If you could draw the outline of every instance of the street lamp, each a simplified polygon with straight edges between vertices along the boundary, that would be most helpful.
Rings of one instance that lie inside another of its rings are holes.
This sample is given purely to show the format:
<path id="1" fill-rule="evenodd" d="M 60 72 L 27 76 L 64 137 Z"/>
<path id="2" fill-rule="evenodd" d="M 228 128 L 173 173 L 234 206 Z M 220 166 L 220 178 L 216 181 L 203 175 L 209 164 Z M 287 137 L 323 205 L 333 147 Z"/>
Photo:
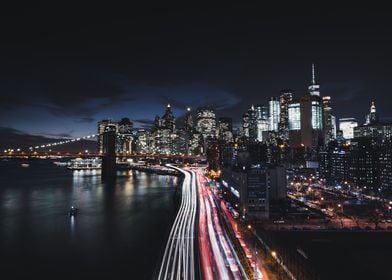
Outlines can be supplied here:
<path id="1" fill-rule="evenodd" d="M 341 225 L 343 229 L 343 203 L 337 205 L 341 210 Z"/>
<path id="2" fill-rule="evenodd" d="M 340 208 L 341 212 L 342 216 L 343 214 L 343 204 L 338 203 L 340 204 L 336 205 Z"/>

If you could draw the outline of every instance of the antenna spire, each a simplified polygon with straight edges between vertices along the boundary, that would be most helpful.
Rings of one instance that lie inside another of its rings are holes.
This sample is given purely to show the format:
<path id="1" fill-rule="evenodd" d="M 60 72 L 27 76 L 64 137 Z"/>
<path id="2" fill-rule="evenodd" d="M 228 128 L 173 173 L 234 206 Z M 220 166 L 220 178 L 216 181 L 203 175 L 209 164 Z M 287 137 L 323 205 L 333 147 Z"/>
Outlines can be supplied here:
<path id="1" fill-rule="evenodd" d="M 313 62 L 312 65 L 312 85 L 315 85 L 316 84 L 315 79 L 315 67 Z"/>

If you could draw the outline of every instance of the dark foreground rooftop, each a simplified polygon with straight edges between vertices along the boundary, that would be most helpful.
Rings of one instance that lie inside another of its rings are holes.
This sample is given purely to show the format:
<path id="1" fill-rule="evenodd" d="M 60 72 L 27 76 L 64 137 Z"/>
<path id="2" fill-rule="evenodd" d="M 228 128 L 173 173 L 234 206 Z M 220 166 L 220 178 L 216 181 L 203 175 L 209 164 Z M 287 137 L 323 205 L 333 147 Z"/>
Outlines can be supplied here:
<path id="1" fill-rule="evenodd" d="M 353 232 L 331 231 L 327 232 L 301 231 L 271 231 L 262 233 L 266 239 L 270 239 L 269 243 L 281 254 L 291 255 L 296 254 L 295 258 L 302 258 L 303 263 L 317 272 L 317 276 L 322 279 L 390 279 L 392 271 L 390 264 L 392 257 L 392 232 Z M 307 259 L 301 254 L 303 252 Z"/>

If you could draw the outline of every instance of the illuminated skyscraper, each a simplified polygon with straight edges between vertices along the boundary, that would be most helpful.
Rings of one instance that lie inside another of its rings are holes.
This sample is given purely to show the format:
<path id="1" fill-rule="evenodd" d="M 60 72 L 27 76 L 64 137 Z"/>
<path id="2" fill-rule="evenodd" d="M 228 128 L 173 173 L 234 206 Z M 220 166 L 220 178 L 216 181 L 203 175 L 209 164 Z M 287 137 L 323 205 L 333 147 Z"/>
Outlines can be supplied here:
<path id="1" fill-rule="evenodd" d="M 197 118 L 197 124 L 196 128 L 197 132 L 201 133 L 204 139 L 210 138 L 211 137 L 215 137 L 216 129 L 216 118 L 214 110 L 206 108 L 200 108 L 198 109 Z"/>
<path id="2" fill-rule="evenodd" d="M 320 97 L 318 96 L 307 94 L 299 100 L 294 100 L 288 105 L 289 119 L 289 131 L 290 145 L 293 147 L 303 147 L 310 151 L 312 155 L 316 155 L 316 151 L 323 143 L 322 101 Z"/>
<path id="3" fill-rule="evenodd" d="M 153 140 L 154 139 L 149 131 L 145 129 L 138 129 L 137 133 L 136 134 L 136 152 L 139 154 L 149 154 L 154 152 L 154 145 L 155 147 Z"/>
<path id="4" fill-rule="evenodd" d="M 175 118 L 171 110 L 170 104 L 168 104 L 165 111 L 164 115 L 162 117 L 156 116 L 154 123 L 154 129 L 155 153 L 162 154 L 172 154 L 174 150 L 174 146 L 173 141 L 175 137 Z"/>
<path id="5" fill-rule="evenodd" d="M 370 108 L 370 112 L 366 117 L 365 125 L 374 124 L 378 123 L 379 121 L 378 115 L 376 111 L 375 101 L 372 100 Z"/>
<path id="6" fill-rule="evenodd" d="M 233 129 L 232 122 L 232 118 L 225 117 L 221 117 L 220 119 L 219 117 L 219 129 L 223 131 L 231 131 L 232 133 L 232 127 Z"/>
<path id="7" fill-rule="evenodd" d="M 323 144 L 323 104 L 318 90 L 319 86 L 315 84 L 314 65 L 312 65 L 312 84 L 309 88 L 309 93 L 298 100 L 293 100 L 288 106 L 290 138 L 290 145 L 293 147 L 304 147 L 308 152 L 312 158 L 316 157 L 318 149 Z"/>
<path id="8" fill-rule="evenodd" d="M 375 188 L 379 187 L 379 177 L 378 173 L 379 155 L 379 146 L 374 138 L 360 137 L 362 138 L 356 138 L 351 141 L 350 151 L 349 172 L 349 179 L 353 182 L 355 186 L 370 188 Z"/>
<path id="9" fill-rule="evenodd" d="M 354 138 L 354 128 L 358 126 L 358 123 L 355 118 L 343 118 L 339 119 L 339 130 L 341 130 L 345 139 L 349 140 L 353 138 Z"/>
<path id="10" fill-rule="evenodd" d="M 172 133 L 175 129 L 175 119 L 173 113 L 172 113 L 170 104 L 168 104 L 165 112 L 163 116 L 162 117 L 163 122 L 162 124 L 164 128 L 169 129 Z"/>
<path id="11" fill-rule="evenodd" d="M 221 140 L 225 142 L 226 143 L 232 142 L 233 140 L 232 124 L 232 120 L 231 118 L 223 117 L 221 118 L 219 118 L 218 126 L 219 132 L 219 140 Z"/>
<path id="12" fill-rule="evenodd" d="M 379 167 L 380 187 L 381 187 L 383 192 L 391 193 L 392 191 L 392 144 L 391 139 L 387 139 L 389 140 L 386 140 L 381 148 L 378 160 L 379 160 Z"/>
<path id="13" fill-rule="evenodd" d="M 331 121 L 332 135 L 332 139 L 336 139 L 337 135 L 337 130 L 336 117 L 333 115 L 331 115 Z"/>
<path id="14" fill-rule="evenodd" d="M 243 115 L 242 120 L 242 136 L 248 138 L 249 138 L 250 134 L 249 133 L 249 124 L 250 126 L 249 117 L 249 113 L 247 112 Z"/>
<path id="15" fill-rule="evenodd" d="M 185 131 L 190 132 L 194 131 L 193 130 L 193 118 L 191 112 L 191 110 L 188 106 L 187 111 L 185 118 L 185 122 L 184 127 Z"/>
<path id="16" fill-rule="evenodd" d="M 268 120 L 269 113 L 269 109 L 268 106 L 264 105 L 257 105 L 255 106 L 256 114 L 256 118 L 259 119 L 263 119 Z"/>
<path id="17" fill-rule="evenodd" d="M 191 110 L 188 106 L 187 111 L 185 117 L 184 125 L 184 129 L 177 130 L 177 148 L 177 152 L 181 154 L 185 154 L 190 155 L 192 154 L 191 148 L 191 141 L 193 137 L 194 130 L 193 123 L 193 117 L 191 111 Z"/>
<path id="18" fill-rule="evenodd" d="M 311 125 L 312 129 L 318 130 L 322 130 L 323 129 L 322 114 L 322 101 L 316 98 L 312 98 L 311 101 Z"/>
<path id="19" fill-rule="evenodd" d="M 289 124 L 288 126 L 289 130 L 300 130 L 301 128 L 301 115 L 300 102 L 298 101 L 294 101 L 291 103 L 289 103 L 288 108 L 288 120 Z"/>
<path id="20" fill-rule="evenodd" d="M 120 122 L 118 122 L 118 131 L 116 139 L 116 148 L 118 153 L 124 155 L 131 154 L 132 152 L 133 130 L 133 122 L 128 119 L 130 118 L 122 118 Z"/>
<path id="21" fill-rule="evenodd" d="M 279 127 L 280 113 L 280 104 L 278 98 L 272 97 L 268 103 L 269 107 L 269 114 L 268 118 L 269 122 L 269 131 L 273 131 L 278 132 Z"/>
<path id="22" fill-rule="evenodd" d="M 257 114 L 254 106 L 253 105 L 248 109 L 249 123 L 249 137 L 251 141 L 256 141 L 257 137 Z"/>
<path id="23" fill-rule="evenodd" d="M 289 105 L 292 100 L 292 91 L 289 89 L 286 89 L 282 90 L 279 98 L 280 108 L 280 115 L 278 127 L 279 133 L 280 138 L 286 142 L 289 138 L 289 115 L 288 111 Z"/>
<path id="24" fill-rule="evenodd" d="M 367 120 L 365 124 L 358 126 L 354 128 L 354 137 L 371 137 L 385 140 L 392 137 L 392 122 L 381 122 L 376 111 L 375 101 L 371 101 L 370 112 L 367 116 Z"/>
<path id="25" fill-rule="evenodd" d="M 332 140 L 334 139 L 333 127 L 331 109 L 332 111 L 331 104 L 331 97 L 329 96 L 324 96 L 323 98 L 322 96 L 323 107 L 323 111 L 324 131 L 324 136 L 325 144 L 327 144 Z"/>
<path id="26" fill-rule="evenodd" d="M 268 106 L 262 105 L 256 105 L 255 108 L 256 112 L 256 116 L 257 136 L 257 140 L 260 142 L 264 141 L 263 134 L 269 130 L 269 124 L 268 119 L 269 111 Z"/>

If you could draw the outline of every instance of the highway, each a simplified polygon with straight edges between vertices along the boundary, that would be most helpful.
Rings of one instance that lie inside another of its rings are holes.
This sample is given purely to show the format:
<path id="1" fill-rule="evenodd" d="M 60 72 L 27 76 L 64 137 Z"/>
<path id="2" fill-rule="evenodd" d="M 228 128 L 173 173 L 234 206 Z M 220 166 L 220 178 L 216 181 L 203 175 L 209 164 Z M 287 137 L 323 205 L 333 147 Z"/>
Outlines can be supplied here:
<path id="1" fill-rule="evenodd" d="M 252 269 L 253 273 L 252 279 L 259 279 L 257 280 L 263 279 L 268 280 L 269 278 L 267 273 L 262 263 L 259 259 L 253 244 L 249 239 L 245 237 L 244 231 L 247 229 L 242 228 L 238 221 L 234 219 L 230 212 L 230 211 L 224 201 L 225 200 L 220 200 L 220 206 L 230 226 L 233 231 L 235 236 L 238 240 L 246 257 L 247 261 Z"/>
<path id="2" fill-rule="evenodd" d="M 199 244 L 200 258 L 203 275 L 203 279 L 244 279 L 240 270 L 240 266 L 235 257 L 235 253 L 227 236 L 221 226 L 216 205 L 214 201 L 213 194 L 210 188 L 206 186 L 207 181 L 200 169 L 196 169 L 196 171 L 190 171 L 195 175 L 192 177 L 197 178 L 199 198 Z"/>
<path id="3" fill-rule="evenodd" d="M 188 279 L 192 280 L 195 279 L 195 250 L 194 245 L 195 229 L 195 225 L 197 210 L 197 194 L 194 176 L 191 172 L 169 165 L 167 166 L 174 169 L 184 174 L 184 178 L 182 186 L 182 193 L 181 204 L 169 235 L 161 265 L 158 278 L 163 280 L 172 279 Z"/>

